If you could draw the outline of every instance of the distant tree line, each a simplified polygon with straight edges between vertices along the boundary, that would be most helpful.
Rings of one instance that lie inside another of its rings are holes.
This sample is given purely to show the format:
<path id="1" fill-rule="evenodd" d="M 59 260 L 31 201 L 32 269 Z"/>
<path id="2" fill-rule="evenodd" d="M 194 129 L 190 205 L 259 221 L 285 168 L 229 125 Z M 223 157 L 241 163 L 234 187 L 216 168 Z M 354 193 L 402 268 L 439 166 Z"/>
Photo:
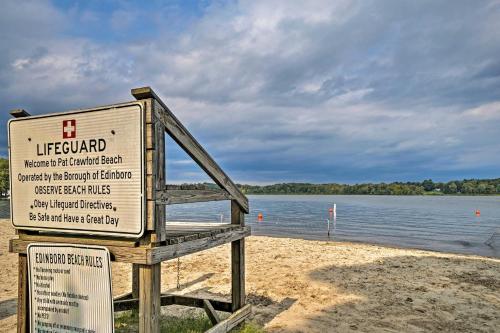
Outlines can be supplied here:
<path id="1" fill-rule="evenodd" d="M 446 182 L 434 182 L 430 179 L 419 182 L 368 183 L 351 185 L 347 184 L 328 183 L 324 184 L 298 183 L 283 183 L 263 186 L 255 185 L 237 184 L 244 194 L 321 194 L 325 195 L 344 194 L 385 195 L 423 195 L 428 194 L 437 195 L 441 194 L 456 195 L 491 195 L 500 194 L 500 178 L 495 179 L 471 179 L 457 180 Z M 0 196 L 5 197 L 9 195 L 9 166 L 8 159 L 0 158 Z M 215 184 L 211 183 L 200 183 L 196 184 L 168 185 L 172 188 L 187 189 L 214 189 L 219 187 Z"/>
<path id="2" fill-rule="evenodd" d="M 238 185 L 244 194 L 324 194 L 322 195 L 345 194 L 382 195 L 421 195 L 430 194 L 437 195 L 441 194 L 456 195 L 487 195 L 500 194 L 500 178 L 496 179 L 484 179 L 480 180 L 476 179 L 450 181 L 445 183 L 443 182 L 434 182 L 430 179 L 419 182 L 368 183 L 355 185 L 330 183 L 326 184 L 294 183 L 285 183 L 261 186 L 255 185 Z"/>
<path id="3" fill-rule="evenodd" d="M 0 196 L 2 197 L 6 197 L 9 193 L 9 164 L 8 159 L 2 158 L 0 158 Z"/>

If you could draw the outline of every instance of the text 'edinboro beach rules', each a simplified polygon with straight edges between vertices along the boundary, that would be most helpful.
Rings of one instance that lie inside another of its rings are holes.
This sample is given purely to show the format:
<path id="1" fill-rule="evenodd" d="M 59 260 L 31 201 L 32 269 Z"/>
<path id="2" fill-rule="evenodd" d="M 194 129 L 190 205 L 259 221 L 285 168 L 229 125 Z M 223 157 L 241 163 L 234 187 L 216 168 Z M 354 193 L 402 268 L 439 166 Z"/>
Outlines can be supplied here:
<path id="1" fill-rule="evenodd" d="M 142 106 L 136 103 L 117 107 L 14 119 L 9 122 L 9 151 L 11 190 L 11 220 L 16 228 L 132 237 L 140 237 L 144 229 L 144 138 L 143 128 L 144 116 Z"/>
<path id="2" fill-rule="evenodd" d="M 67 332 L 100 333 L 114 332 L 113 306 L 110 259 L 109 251 L 105 247 L 96 246 L 46 243 L 32 243 L 27 248 L 29 280 L 30 327 L 32 332 Z"/>

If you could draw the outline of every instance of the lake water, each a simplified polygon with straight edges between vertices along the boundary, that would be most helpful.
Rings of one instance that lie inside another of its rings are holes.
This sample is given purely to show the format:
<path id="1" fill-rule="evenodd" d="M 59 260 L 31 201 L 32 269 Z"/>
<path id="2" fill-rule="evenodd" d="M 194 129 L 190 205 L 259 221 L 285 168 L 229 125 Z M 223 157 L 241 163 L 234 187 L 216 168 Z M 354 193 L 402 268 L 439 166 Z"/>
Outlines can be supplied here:
<path id="1" fill-rule="evenodd" d="M 389 245 L 496 257 L 500 257 L 500 196 L 327 196 L 300 196 L 261 195 L 249 197 L 251 212 L 246 218 L 246 223 L 251 226 L 253 235 L 262 235 L 322 240 L 337 240 L 356 241 Z M 171 221 L 201 221 L 212 222 L 217 221 L 230 222 L 230 205 L 227 201 L 167 206 L 167 219 Z M 333 203 L 337 203 L 337 218 L 335 231 L 328 238 L 327 229 L 328 210 Z M 9 218 L 9 202 L 3 199 L 0 203 L 0 217 Z M 497 233 L 490 245 L 485 244 L 495 231 Z M 258 213 L 263 213 L 263 222 L 257 222 Z M 481 211 L 480 218 L 475 215 L 476 209 Z"/>
<path id="2" fill-rule="evenodd" d="M 351 195 L 347 196 L 337 195 L 328 196 L 292 195 L 288 196 L 274 195 L 263 195 L 255 196 L 249 195 L 251 213 L 246 218 L 247 224 L 251 226 L 253 235 L 262 235 L 323 240 L 347 240 L 450 252 L 500 257 L 500 196 L 365 196 Z M 222 213 L 223 222 L 229 222 L 230 212 L 229 202 L 213 202 L 167 206 L 167 219 L 173 221 L 220 221 Z M 337 203 L 337 218 L 335 231 L 328 238 L 327 229 L 328 210 L 333 203 Z M 498 235 L 492 238 L 492 245 L 485 244 L 495 231 Z M 257 222 L 257 213 L 263 213 L 263 222 Z M 480 210 L 480 218 L 475 215 L 475 210 Z"/>

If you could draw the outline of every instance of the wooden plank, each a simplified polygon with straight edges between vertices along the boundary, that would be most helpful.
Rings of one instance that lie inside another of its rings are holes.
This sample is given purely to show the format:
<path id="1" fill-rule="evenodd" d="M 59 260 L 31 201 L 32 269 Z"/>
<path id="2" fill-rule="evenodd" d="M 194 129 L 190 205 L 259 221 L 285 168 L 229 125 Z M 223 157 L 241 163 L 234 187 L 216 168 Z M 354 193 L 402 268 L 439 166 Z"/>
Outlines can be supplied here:
<path id="1" fill-rule="evenodd" d="M 133 297 L 132 292 L 125 292 L 127 293 L 123 293 L 113 298 L 113 301 L 117 301 L 121 300 L 132 299 Z"/>
<path id="2" fill-rule="evenodd" d="M 154 161 L 155 165 L 155 178 L 153 199 L 156 200 L 156 194 L 158 190 L 163 190 L 165 187 L 166 164 L 165 159 L 165 130 L 163 126 L 160 122 L 155 122 L 155 137 L 156 145 L 155 152 L 156 152 Z M 156 205 L 155 211 L 156 219 L 156 233 L 158 237 L 161 242 L 166 240 L 166 208 L 161 205 Z M 155 105 L 157 104 L 155 101 Z"/>
<path id="3" fill-rule="evenodd" d="M 138 310 L 139 308 L 139 298 L 131 298 L 133 299 L 129 299 L 115 300 L 113 304 L 114 310 L 114 312 L 118 312 L 131 310 L 135 309 Z"/>
<path id="4" fill-rule="evenodd" d="M 204 230 L 211 229 L 231 229 L 239 227 L 239 225 L 234 225 L 229 223 L 211 222 L 192 221 L 188 222 L 172 221 L 168 221 L 167 224 L 170 229 L 181 229 L 185 228 L 188 230 L 200 229 Z"/>
<path id="5" fill-rule="evenodd" d="M 160 331 L 161 294 L 161 268 L 159 263 L 154 265 L 139 265 L 139 333 L 159 333 Z"/>
<path id="6" fill-rule="evenodd" d="M 104 243 L 99 245 L 106 246 L 109 250 L 111 255 L 111 259 L 115 261 L 121 262 L 143 264 L 151 264 L 151 256 L 149 252 L 148 253 L 149 248 L 142 247 L 109 246 Z M 11 239 L 9 243 L 9 251 L 15 253 L 26 254 L 26 249 L 28 245 L 34 241 L 29 240 L 17 239 Z"/>
<path id="7" fill-rule="evenodd" d="M 162 294 L 161 297 L 161 306 L 176 305 L 187 306 L 191 307 L 204 308 L 204 299 L 182 295 Z M 125 299 L 114 299 L 114 308 L 115 312 L 130 310 L 134 309 L 138 309 L 139 305 L 139 298 L 127 298 Z M 209 301 L 215 310 L 220 311 L 227 312 L 231 312 L 231 303 L 223 301 L 210 299 Z"/>
<path id="8" fill-rule="evenodd" d="M 203 299 L 204 309 L 206 313 L 213 325 L 219 324 L 220 320 L 219 316 L 216 311 L 212 305 L 209 300 Z"/>
<path id="9" fill-rule="evenodd" d="M 30 116 L 30 115 L 26 110 L 22 109 L 13 109 L 15 110 L 11 110 L 10 113 L 14 118 L 18 118 Z"/>
<path id="10" fill-rule="evenodd" d="M 245 305 L 245 240 L 243 237 L 242 239 L 236 240 L 231 243 L 231 282 L 232 280 L 231 288 L 233 312 Z M 231 223 L 235 225 L 244 225 L 244 217 L 239 206 L 238 206 L 233 200 L 231 206 L 232 218 Z"/>
<path id="11" fill-rule="evenodd" d="M 163 102 L 150 87 L 143 87 L 141 88 L 132 89 L 131 93 L 137 99 L 151 98 L 155 99 L 162 108 L 161 109 L 155 108 L 155 115 L 160 122 L 165 126 L 167 132 L 177 143 L 184 150 L 190 155 L 193 159 L 219 186 L 227 191 L 238 203 L 245 213 L 249 212 L 248 200 L 245 196 L 225 173 L 182 124 L 173 114 Z"/>
<path id="12" fill-rule="evenodd" d="M 137 264 L 132 264 L 132 269 L 131 273 L 132 277 L 131 281 L 132 285 L 131 288 L 132 298 L 139 298 L 139 265 Z"/>
<path id="13" fill-rule="evenodd" d="M 153 231 L 154 231 L 156 226 L 155 219 L 155 213 L 156 207 L 155 202 L 151 200 L 147 200 L 146 203 L 146 230 Z M 143 242 L 140 243 L 143 244 Z"/>
<path id="14" fill-rule="evenodd" d="M 223 190 L 175 190 L 168 189 L 164 190 L 156 191 L 156 204 L 164 204 L 168 205 L 173 204 L 179 204 L 211 201 L 230 200 L 231 196 L 227 192 Z"/>
<path id="15" fill-rule="evenodd" d="M 245 216 L 244 212 L 240 209 L 239 205 L 233 200 L 231 202 L 231 224 L 236 225 L 244 226 L 245 224 Z"/>
<path id="16" fill-rule="evenodd" d="M 204 299 L 182 295 L 162 294 L 162 306 L 167 305 L 178 305 L 194 307 L 203 308 L 204 306 Z M 210 302 L 214 309 L 218 311 L 231 312 L 231 303 L 218 300 L 214 300 L 210 299 Z"/>
<path id="17" fill-rule="evenodd" d="M 155 143 L 154 123 L 150 124 L 146 124 L 145 126 L 146 130 L 146 149 L 154 149 L 156 144 Z"/>
<path id="18" fill-rule="evenodd" d="M 17 333 L 25 333 L 30 331 L 29 298 L 28 274 L 27 259 L 26 254 L 18 254 L 18 292 L 17 315 Z"/>
<path id="19" fill-rule="evenodd" d="M 19 235 L 19 239 L 26 240 L 33 242 L 41 242 L 64 243 L 82 244 L 93 245 L 101 245 L 127 247 L 134 247 L 138 246 L 138 242 L 134 240 L 127 240 L 122 238 L 106 237 L 100 237 L 96 236 L 92 237 L 77 237 L 69 235 L 57 234 L 35 234 L 23 233 Z"/>
<path id="20" fill-rule="evenodd" d="M 156 263 L 190 254 L 234 241 L 250 235 L 250 229 L 247 227 L 243 227 L 238 229 L 231 231 L 218 234 L 209 238 L 208 237 L 187 242 L 186 241 L 178 244 L 167 245 L 159 247 L 151 248 L 149 252 L 150 254 L 150 259 L 152 263 Z"/>
<path id="21" fill-rule="evenodd" d="M 241 323 L 251 314 L 251 305 L 246 305 L 231 315 L 226 319 L 222 321 L 210 329 L 204 333 L 224 333 L 228 332 Z"/>

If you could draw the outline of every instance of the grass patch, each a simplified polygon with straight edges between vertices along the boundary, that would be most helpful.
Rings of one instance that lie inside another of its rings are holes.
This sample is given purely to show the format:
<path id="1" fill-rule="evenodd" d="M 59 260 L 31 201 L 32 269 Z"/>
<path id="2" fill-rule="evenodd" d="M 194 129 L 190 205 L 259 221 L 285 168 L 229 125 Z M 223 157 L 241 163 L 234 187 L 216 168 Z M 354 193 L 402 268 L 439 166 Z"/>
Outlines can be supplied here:
<path id="1" fill-rule="evenodd" d="M 231 332 L 238 333 L 264 333 L 264 331 L 261 327 L 256 324 L 252 322 L 246 322 L 240 327 L 238 327 L 232 330 Z"/>
<path id="2" fill-rule="evenodd" d="M 179 317 L 162 315 L 160 321 L 161 329 L 161 333 L 199 333 L 204 332 L 212 327 L 212 324 L 209 319 L 205 314 L 197 314 L 190 316 Z M 115 316 L 115 333 L 127 333 L 138 332 L 138 321 L 139 317 L 137 311 L 125 311 Z M 264 333 L 263 329 L 256 324 L 251 322 L 246 322 L 232 330 L 233 333 Z"/>

